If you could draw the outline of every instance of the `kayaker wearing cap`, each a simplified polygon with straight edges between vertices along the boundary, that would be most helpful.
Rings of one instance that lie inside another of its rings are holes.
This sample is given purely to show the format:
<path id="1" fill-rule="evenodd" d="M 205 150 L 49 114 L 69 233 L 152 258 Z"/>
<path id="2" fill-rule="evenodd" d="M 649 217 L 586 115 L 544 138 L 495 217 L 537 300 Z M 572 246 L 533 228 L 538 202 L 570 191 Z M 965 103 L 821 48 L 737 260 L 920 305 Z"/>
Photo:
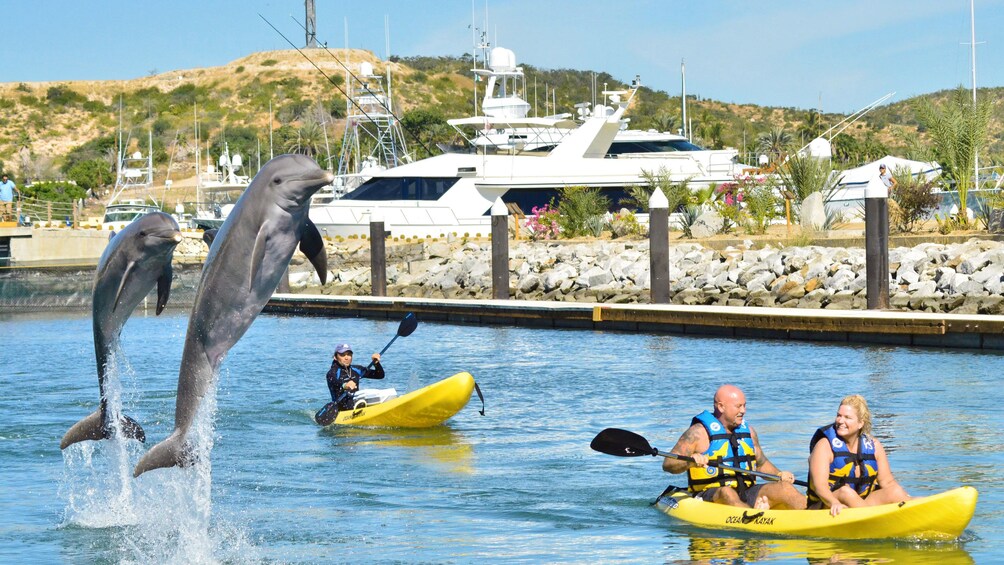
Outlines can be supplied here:
<path id="1" fill-rule="evenodd" d="M 374 379 L 384 379 L 384 370 L 380 362 L 380 354 L 375 352 L 372 356 L 373 366 L 369 368 L 358 365 L 352 365 L 353 352 L 349 344 L 343 343 L 336 346 L 331 367 L 327 373 L 326 379 L 330 394 L 333 402 L 338 402 L 338 410 L 353 409 L 352 393 L 359 389 L 358 383 L 361 378 Z"/>
<path id="2" fill-rule="evenodd" d="M 720 504 L 761 509 L 776 508 L 805 509 L 807 499 L 793 487 L 793 473 L 778 470 L 767 458 L 761 449 L 756 432 L 745 422 L 746 400 L 744 393 L 734 385 L 723 385 L 716 392 L 714 399 L 714 413 L 705 411 L 693 418 L 690 428 L 680 438 L 671 452 L 693 458 L 693 462 L 667 458 L 663 462 L 663 470 L 677 474 L 688 472 L 688 487 L 695 497 Z M 707 466 L 710 460 L 728 466 L 780 475 L 780 482 L 756 484 L 756 477 Z"/>
<path id="3" fill-rule="evenodd" d="M 900 502 L 911 498 L 898 483 L 892 474 L 884 448 L 878 440 L 871 437 L 871 415 L 865 399 L 859 395 L 851 395 L 842 399 L 833 424 L 817 429 L 810 443 L 808 504 L 811 509 L 829 507 L 831 515 L 836 516 L 843 507 L 858 507 Z"/>

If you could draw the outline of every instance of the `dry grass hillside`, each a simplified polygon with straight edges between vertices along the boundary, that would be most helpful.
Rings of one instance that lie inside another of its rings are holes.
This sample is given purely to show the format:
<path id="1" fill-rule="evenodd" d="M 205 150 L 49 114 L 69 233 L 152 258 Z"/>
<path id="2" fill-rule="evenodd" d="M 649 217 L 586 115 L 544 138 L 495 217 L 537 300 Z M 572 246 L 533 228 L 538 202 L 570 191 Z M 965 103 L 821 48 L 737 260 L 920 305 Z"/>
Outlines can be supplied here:
<path id="1" fill-rule="evenodd" d="M 454 57 L 414 57 L 384 62 L 366 50 L 308 50 L 309 61 L 295 49 L 254 53 L 223 66 L 170 71 L 124 81 L 16 82 L 0 84 L 0 165 L 22 183 L 26 180 L 56 180 L 68 178 L 69 166 L 79 161 L 101 159 L 113 166 L 115 138 L 121 127 L 132 150 L 146 151 L 148 135 L 152 135 L 158 185 L 167 177 L 179 188 L 196 173 L 196 107 L 198 114 L 200 148 L 210 146 L 212 155 L 218 155 L 225 142 L 243 154 L 247 163 L 254 163 L 255 152 L 267 153 L 271 133 L 277 153 L 287 151 L 291 144 L 309 134 L 309 124 L 327 136 L 320 148 L 335 155 L 345 126 L 345 98 L 338 88 L 346 83 L 343 61 L 357 74 L 361 62 L 368 61 L 381 76 L 389 65 L 394 78 L 395 112 L 418 131 L 409 137 L 409 143 L 428 148 L 452 135 L 444 119 L 471 114 L 471 62 Z M 728 146 L 753 151 L 757 136 L 780 127 L 789 132 L 796 147 L 805 140 L 812 111 L 728 103 L 688 96 L 688 113 L 699 142 L 710 147 Z M 926 143 L 909 100 L 879 108 L 844 132 L 854 147 L 840 165 L 854 166 L 854 161 L 889 152 L 912 157 Z M 633 128 L 673 130 L 679 127 L 680 98 L 643 87 L 628 112 Z M 591 71 L 547 70 L 524 64 L 527 74 L 558 89 L 558 111 L 574 111 L 573 104 L 590 98 Z M 986 89 L 995 106 L 989 162 L 1004 152 L 1004 99 L 997 89 Z M 816 115 L 818 132 L 844 118 L 838 114 Z M 603 72 L 596 77 L 614 89 L 626 84 Z M 320 163 L 327 158 L 315 144 L 313 153 Z M 946 93 L 933 93 L 931 98 L 947 97 Z"/>

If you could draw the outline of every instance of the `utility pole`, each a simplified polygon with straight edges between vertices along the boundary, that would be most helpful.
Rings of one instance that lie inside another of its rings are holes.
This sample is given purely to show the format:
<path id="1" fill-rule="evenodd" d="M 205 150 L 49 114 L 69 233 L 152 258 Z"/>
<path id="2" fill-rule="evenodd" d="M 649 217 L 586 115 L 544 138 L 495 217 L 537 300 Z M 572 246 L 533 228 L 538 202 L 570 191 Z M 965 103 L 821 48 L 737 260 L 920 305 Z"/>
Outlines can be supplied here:
<path id="1" fill-rule="evenodd" d="M 305 0 L 305 8 L 306 12 L 305 19 L 306 23 L 305 27 L 306 39 L 306 48 L 317 48 L 316 35 L 316 21 L 315 4 L 314 0 Z"/>

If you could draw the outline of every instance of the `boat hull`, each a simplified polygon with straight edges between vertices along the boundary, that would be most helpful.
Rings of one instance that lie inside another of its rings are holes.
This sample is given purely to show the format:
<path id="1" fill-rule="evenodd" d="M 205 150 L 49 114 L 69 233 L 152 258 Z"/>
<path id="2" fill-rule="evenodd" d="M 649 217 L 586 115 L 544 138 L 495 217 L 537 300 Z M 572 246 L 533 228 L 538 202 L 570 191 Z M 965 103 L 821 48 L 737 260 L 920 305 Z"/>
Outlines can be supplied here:
<path id="1" fill-rule="evenodd" d="M 828 509 L 818 510 L 758 510 L 728 506 L 698 500 L 681 491 L 664 494 L 656 503 L 659 510 L 674 518 L 692 525 L 708 529 L 741 531 L 790 536 L 832 539 L 897 539 L 942 541 L 956 539 L 972 519 L 978 495 L 976 488 L 964 486 L 930 496 L 915 498 L 902 503 L 860 508 L 846 508 L 837 516 L 831 516 Z"/>
<path id="2" fill-rule="evenodd" d="M 416 428 L 424 428 L 440 425 L 461 410 L 468 403 L 474 387 L 475 380 L 468 372 L 462 372 L 422 388 L 378 404 L 363 407 L 359 409 L 341 411 L 332 425 L 387 427 Z"/>

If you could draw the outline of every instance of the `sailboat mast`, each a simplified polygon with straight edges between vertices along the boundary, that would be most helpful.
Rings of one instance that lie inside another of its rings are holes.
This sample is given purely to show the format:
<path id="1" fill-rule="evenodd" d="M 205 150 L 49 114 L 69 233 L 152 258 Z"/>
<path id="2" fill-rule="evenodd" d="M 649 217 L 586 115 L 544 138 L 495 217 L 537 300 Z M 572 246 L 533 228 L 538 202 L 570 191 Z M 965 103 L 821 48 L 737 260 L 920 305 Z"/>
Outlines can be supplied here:
<path id="1" fill-rule="evenodd" d="M 682 118 L 683 136 L 690 140 L 687 124 L 686 99 L 686 91 L 685 68 L 685 60 L 681 59 L 681 70 L 682 90 L 682 94 L 681 98 L 682 102 Z"/>
<path id="2" fill-rule="evenodd" d="M 970 0 L 971 16 L 971 51 L 973 108 L 974 114 L 977 109 L 977 94 L 976 71 L 976 52 L 974 0 Z M 978 150 L 978 145 L 974 143 L 974 188 L 979 189 L 979 173 Z"/>

